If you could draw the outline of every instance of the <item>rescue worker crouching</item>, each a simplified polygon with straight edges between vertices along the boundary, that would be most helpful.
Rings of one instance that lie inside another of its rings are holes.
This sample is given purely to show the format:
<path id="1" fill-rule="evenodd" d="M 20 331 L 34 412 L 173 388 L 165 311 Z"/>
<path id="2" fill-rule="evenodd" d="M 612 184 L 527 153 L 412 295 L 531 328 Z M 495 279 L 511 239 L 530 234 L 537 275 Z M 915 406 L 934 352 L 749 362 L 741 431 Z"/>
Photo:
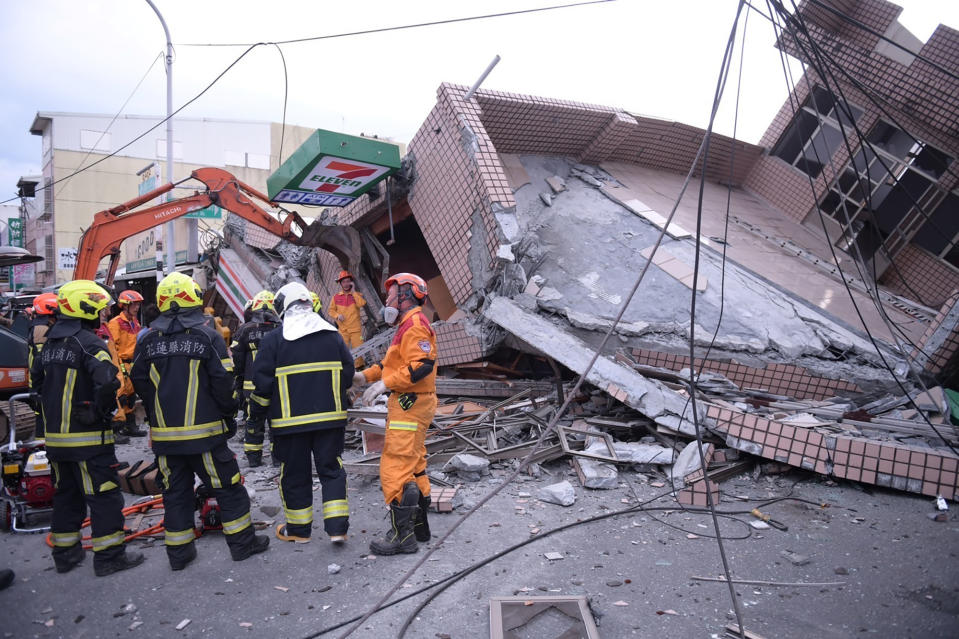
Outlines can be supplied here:
<path id="1" fill-rule="evenodd" d="M 382 540 L 374 540 L 370 545 L 371 552 L 380 555 L 418 552 L 417 541 L 424 542 L 431 539 L 427 517 L 430 502 L 430 483 L 426 473 L 425 436 L 434 415 L 437 403 L 435 388 L 437 350 L 435 334 L 420 307 L 428 293 L 426 282 L 419 276 L 408 273 L 398 273 L 385 281 L 387 298 L 383 311 L 385 322 L 399 326 L 382 362 L 354 375 L 354 385 L 376 382 L 363 393 L 364 404 L 368 405 L 381 393 L 389 391 L 386 435 L 380 463 L 380 478 L 384 498 L 390 508 L 391 528 Z"/>
<path id="2" fill-rule="evenodd" d="M 28 372 L 31 370 L 47 339 L 48 332 L 55 322 L 58 305 L 56 293 L 49 292 L 38 295 L 34 300 L 32 306 L 32 314 L 29 331 L 27 335 L 28 353 Z M 44 437 L 44 426 L 41 408 L 39 402 L 35 398 L 31 400 L 31 405 L 36 414 L 36 421 L 34 437 L 39 439 Z"/>
<path id="3" fill-rule="evenodd" d="M 58 294 L 58 319 L 46 336 L 46 343 L 34 360 L 31 375 L 33 391 L 40 394 L 46 429 L 46 451 L 54 472 L 55 489 L 51 527 L 52 554 L 57 572 L 68 572 L 85 558 L 80 531 L 88 506 L 90 513 L 95 575 L 104 576 L 139 565 L 145 559 L 142 553 L 126 552 L 123 513 L 124 499 L 120 491 L 113 432 L 110 428 L 110 415 L 116 406 L 117 371 L 103 342 L 94 332 L 99 324 L 99 312 L 112 302 L 108 292 L 92 281 L 77 280 L 60 287 Z"/>
<path id="4" fill-rule="evenodd" d="M 194 527 L 195 494 L 193 477 L 197 475 L 220 506 L 223 530 L 233 561 L 240 561 L 267 549 L 269 538 L 254 534 L 247 491 L 241 483 L 239 468 L 234 455 L 227 446 L 227 440 L 235 432 L 232 366 L 222 337 L 206 324 L 202 311 L 202 291 L 190 277 L 181 273 L 170 273 L 157 286 L 157 305 L 161 313 L 137 344 L 132 373 L 133 385 L 143 401 L 149 416 L 152 445 L 162 477 L 165 515 L 165 545 L 172 570 L 181 570 L 196 558 Z"/>
<path id="5" fill-rule="evenodd" d="M 143 299 L 142 294 L 132 290 L 125 290 L 118 295 L 117 303 L 122 311 L 106 324 L 115 349 L 116 357 L 115 364 L 119 370 L 120 388 L 117 393 L 117 409 L 112 426 L 115 433 L 120 436 L 117 443 L 126 443 L 129 437 L 141 437 L 146 435 L 136 422 L 135 411 L 136 396 L 130 375 L 138 333 L 141 329 L 138 315 Z"/>
<path id="6" fill-rule="evenodd" d="M 250 398 L 251 420 L 259 424 L 269 417 L 275 452 L 281 463 L 280 492 L 286 523 L 277 526 L 276 536 L 283 541 L 308 541 L 312 534 L 313 506 L 311 456 L 321 482 L 324 529 L 334 543 L 345 543 L 349 524 L 346 472 L 341 461 L 349 403 L 348 392 L 354 373 L 351 353 L 334 327 L 313 311 L 310 293 L 302 284 L 292 281 L 276 292 L 275 305 L 282 319 L 282 328 L 267 334 L 261 340 L 254 368 L 254 390 Z"/>
<path id="7" fill-rule="evenodd" d="M 260 342 L 264 336 L 279 327 L 280 323 L 274 307 L 274 295 L 269 291 L 261 291 L 254 296 L 249 307 L 250 319 L 237 329 L 232 353 L 234 368 L 234 396 L 241 399 L 241 408 L 247 417 L 244 440 L 244 451 L 251 467 L 257 467 L 262 465 L 265 423 L 250 421 L 249 397 L 254 388 L 253 372 Z"/>

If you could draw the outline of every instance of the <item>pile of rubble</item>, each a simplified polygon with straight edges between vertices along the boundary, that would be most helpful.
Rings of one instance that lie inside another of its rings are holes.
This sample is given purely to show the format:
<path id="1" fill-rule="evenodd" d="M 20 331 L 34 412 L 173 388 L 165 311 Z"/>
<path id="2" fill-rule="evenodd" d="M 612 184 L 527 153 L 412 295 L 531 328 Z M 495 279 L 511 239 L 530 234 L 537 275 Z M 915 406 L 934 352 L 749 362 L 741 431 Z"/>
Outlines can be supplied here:
<path id="1" fill-rule="evenodd" d="M 528 473 L 538 475 L 541 463 L 567 458 L 584 488 L 615 489 L 621 469 L 644 474 L 657 488 L 671 485 L 680 504 L 706 506 L 706 493 L 711 491 L 718 503 L 719 481 L 745 472 L 774 473 L 796 470 L 932 496 L 956 497 L 959 458 L 952 449 L 959 439 L 951 418 L 953 392 L 937 388 L 910 396 L 840 397 L 816 401 L 800 400 L 759 389 L 741 389 L 721 375 L 703 372 L 697 379 L 696 400 L 707 472 L 704 478 L 695 444 L 695 422 L 685 420 L 664 424 L 617 400 L 601 389 L 585 384 L 551 432 L 538 444 L 571 388 L 554 380 L 517 380 L 500 373 L 509 370 L 488 361 L 456 369 L 458 373 L 486 379 L 441 377 L 436 381 L 441 402 L 426 442 L 431 480 L 441 489 L 438 508 L 450 510 L 455 483 L 479 481 L 490 474 L 490 468 L 512 469 L 532 452 Z M 353 432 L 350 442 L 363 453 L 345 464 L 350 473 L 376 476 L 385 430 L 385 405 L 377 404 L 349 410 Z M 642 367 L 644 375 L 691 403 L 688 390 L 689 372 Z M 539 499 L 570 506 L 576 497 L 568 481 L 543 488 Z M 693 415 L 684 406 L 679 413 Z"/>

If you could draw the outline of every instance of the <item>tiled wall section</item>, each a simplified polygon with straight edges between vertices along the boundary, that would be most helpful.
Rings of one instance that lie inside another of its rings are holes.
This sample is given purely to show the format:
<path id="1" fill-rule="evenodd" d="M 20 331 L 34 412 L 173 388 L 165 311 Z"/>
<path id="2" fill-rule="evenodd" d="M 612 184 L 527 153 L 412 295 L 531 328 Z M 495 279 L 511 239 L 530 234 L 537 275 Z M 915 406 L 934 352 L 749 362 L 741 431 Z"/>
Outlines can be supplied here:
<path id="1" fill-rule="evenodd" d="M 954 310 L 959 301 L 959 291 L 953 291 L 952 295 L 944 303 L 918 343 L 919 347 L 923 352 L 913 351 L 912 357 L 920 357 L 924 370 L 933 375 L 939 375 L 959 351 L 959 324 L 955 324 L 951 327 L 944 327 L 943 323 L 947 321 L 954 321 L 955 314 Z M 943 329 L 948 330 L 943 339 L 942 334 Z M 929 342 L 935 337 L 934 343 Z"/>
<path id="2" fill-rule="evenodd" d="M 439 322 L 434 325 L 437 340 L 438 366 L 446 366 L 473 361 L 481 358 L 488 354 L 484 349 L 480 340 L 468 334 L 461 323 L 447 323 Z"/>
<path id="3" fill-rule="evenodd" d="M 949 500 L 955 499 L 959 490 L 959 458 L 946 450 L 915 447 L 893 442 L 878 442 L 850 436 L 824 433 L 767 419 L 760 416 L 710 405 L 707 415 L 717 422 L 717 430 L 725 434 L 727 445 L 765 458 L 834 477 L 902 490 L 928 496 L 942 495 Z"/>
<path id="4" fill-rule="evenodd" d="M 786 364 L 770 364 L 765 368 L 756 368 L 733 362 L 723 362 L 696 358 L 696 369 L 722 374 L 741 388 L 760 388 L 774 394 L 785 395 L 801 399 L 821 400 L 836 396 L 861 391 L 856 385 L 848 381 L 821 377 L 810 374 L 805 368 Z M 642 349 L 631 349 L 632 356 L 640 364 L 665 368 L 676 371 L 689 367 L 689 357 Z"/>
<path id="5" fill-rule="evenodd" d="M 598 164 L 604 161 L 621 161 L 686 173 L 693 163 L 704 136 L 704 130 L 677 122 L 633 115 L 607 107 L 526 95 L 480 90 L 476 97 L 482 107 L 481 119 L 492 141 L 501 152 L 558 155 L 567 155 L 592 164 Z M 742 184 L 753 164 L 762 153 L 760 147 L 715 134 L 711 140 L 705 175 L 711 180 Z"/>
<path id="6" fill-rule="evenodd" d="M 899 272 L 892 268 L 887 269 L 880 279 L 881 285 L 908 299 L 915 299 L 918 294 L 918 301 L 924 305 L 935 308 L 944 303 L 952 291 L 959 289 L 959 270 L 924 250 L 908 243 L 894 258 Z"/>

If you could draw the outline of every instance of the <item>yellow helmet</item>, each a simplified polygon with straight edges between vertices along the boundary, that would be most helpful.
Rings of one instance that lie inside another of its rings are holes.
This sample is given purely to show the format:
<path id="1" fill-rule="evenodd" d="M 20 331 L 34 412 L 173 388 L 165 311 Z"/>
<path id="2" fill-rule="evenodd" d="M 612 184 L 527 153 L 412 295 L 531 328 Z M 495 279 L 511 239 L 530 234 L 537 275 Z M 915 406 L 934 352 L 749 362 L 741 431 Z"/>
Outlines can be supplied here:
<path id="1" fill-rule="evenodd" d="M 109 306 L 113 301 L 109 293 L 101 286 L 91 280 L 75 280 L 63 285 L 57 293 L 57 300 L 60 313 L 66 317 L 81 319 L 94 320 L 98 319 L 100 311 Z"/>
<path id="2" fill-rule="evenodd" d="M 274 294 L 270 291 L 266 290 L 262 290 L 253 297 L 249 308 L 251 311 L 266 310 L 275 312 L 274 303 Z"/>
<path id="3" fill-rule="evenodd" d="M 197 283 L 190 277 L 182 273 L 175 272 L 166 276 L 157 286 L 157 304 L 161 313 L 172 310 L 199 307 L 203 305 L 202 291 Z"/>
<path id="4" fill-rule="evenodd" d="M 310 293 L 311 297 L 313 306 L 313 311 L 317 313 L 321 311 L 322 307 L 322 303 L 317 293 L 312 292 Z"/>

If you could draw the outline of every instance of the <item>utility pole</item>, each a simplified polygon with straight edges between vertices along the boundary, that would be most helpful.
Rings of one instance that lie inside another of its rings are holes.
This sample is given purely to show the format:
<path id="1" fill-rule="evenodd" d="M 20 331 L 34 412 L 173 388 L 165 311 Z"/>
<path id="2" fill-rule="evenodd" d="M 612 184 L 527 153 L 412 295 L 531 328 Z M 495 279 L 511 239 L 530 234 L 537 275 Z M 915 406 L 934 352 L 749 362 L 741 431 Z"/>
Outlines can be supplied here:
<path id="1" fill-rule="evenodd" d="M 168 182 L 173 182 L 173 162 L 172 77 L 173 48 L 170 33 L 164 18 L 152 0 L 145 0 L 156 14 L 160 21 L 165 34 L 167 50 L 165 61 L 167 83 L 166 92 L 166 150 L 167 178 Z M 165 224 L 165 231 L 166 257 L 164 269 L 166 273 L 172 273 L 175 269 L 176 254 L 174 221 L 170 221 Z"/>

